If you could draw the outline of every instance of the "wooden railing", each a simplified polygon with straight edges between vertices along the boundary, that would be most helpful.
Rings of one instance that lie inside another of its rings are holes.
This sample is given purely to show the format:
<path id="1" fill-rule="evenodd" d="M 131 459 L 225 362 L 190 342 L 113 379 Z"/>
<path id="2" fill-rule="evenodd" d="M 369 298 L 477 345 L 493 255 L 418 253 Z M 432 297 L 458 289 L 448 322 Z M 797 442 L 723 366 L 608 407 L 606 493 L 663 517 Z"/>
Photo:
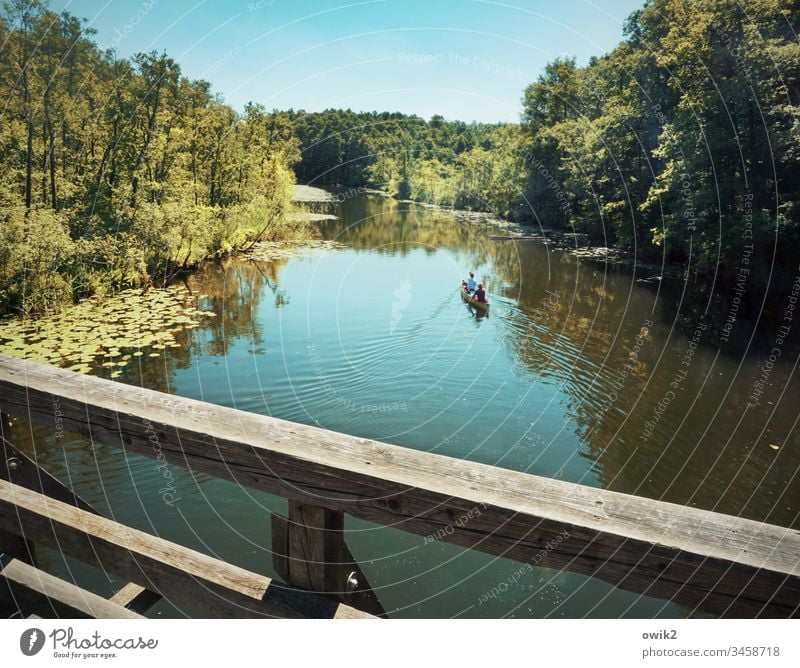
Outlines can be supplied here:
<path id="1" fill-rule="evenodd" d="M 800 532 L 750 520 L 463 461 L 218 406 L 7 357 L 0 357 L 0 412 L 53 426 L 53 396 L 57 396 L 62 429 L 151 458 L 160 453 L 171 463 L 290 499 L 289 518 L 273 517 L 274 568 L 290 587 L 280 589 L 282 607 L 271 605 L 264 593 L 278 592 L 278 584 L 228 565 L 220 580 L 213 580 L 205 556 L 177 547 L 182 557 L 162 563 L 153 557 L 168 548 L 131 529 L 116 542 L 109 542 L 107 521 L 62 500 L 46 502 L 7 484 L 0 486 L 0 530 L 86 558 L 92 551 L 98 560 L 118 560 L 125 549 L 135 555 L 128 566 L 120 565 L 119 574 L 138 586 L 165 596 L 187 597 L 206 614 L 299 614 L 352 616 L 360 610 L 380 615 L 383 609 L 344 543 L 343 513 L 517 561 L 596 577 L 619 587 L 722 616 L 755 617 L 791 617 L 800 615 Z M 335 610 L 303 610 L 300 602 L 282 603 L 307 589 L 306 600 L 339 602 Z M 200 581 L 205 597 L 187 584 Z M 137 569 L 143 562 L 152 568 L 145 575 Z"/>

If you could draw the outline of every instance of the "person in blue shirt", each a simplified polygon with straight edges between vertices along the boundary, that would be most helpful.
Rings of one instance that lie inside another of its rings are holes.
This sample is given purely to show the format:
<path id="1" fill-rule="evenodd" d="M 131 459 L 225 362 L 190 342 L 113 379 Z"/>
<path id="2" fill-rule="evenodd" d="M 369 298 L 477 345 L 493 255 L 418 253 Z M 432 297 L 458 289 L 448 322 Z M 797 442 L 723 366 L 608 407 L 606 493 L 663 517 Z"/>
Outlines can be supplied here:
<path id="1" fill-rule="evenodd" d="M 469 278 L 467 281 L 467 287 L 469 292 L 472 293 L 475 291 L 476 287 L 476 283 L 473 272 L 469 272 Z"/>

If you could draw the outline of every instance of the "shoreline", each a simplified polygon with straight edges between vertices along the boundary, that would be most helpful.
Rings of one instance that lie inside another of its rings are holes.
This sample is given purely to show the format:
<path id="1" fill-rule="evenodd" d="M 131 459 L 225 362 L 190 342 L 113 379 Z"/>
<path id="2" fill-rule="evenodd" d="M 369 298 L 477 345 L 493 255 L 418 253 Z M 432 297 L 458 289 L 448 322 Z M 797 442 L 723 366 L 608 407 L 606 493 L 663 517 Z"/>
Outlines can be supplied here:
<path id="1" fill-rule="evenodd" d="M 640 272 L 649 275 L 645 278 L 636 278 L 638 283 L 653 283 L 668 279 L 682 279 L 686 273 L 681 265 L 661 265 L 637 260 L 635 256 L 624 249 L 591 244 L 586 233 L 559 231 L 550 228 L 538 227 L 534 224 L 525 224 L 509 220 L 491 212 L 467 210 L 408 199 L 396 199 L 398 203 L 412 204 L 425 208 L 450 212 L 458 221 L 492 225 L 507 232 L 505 235 L 494 235 L 493 241 L 500 242 L 506 241 L 519 242 L 536 241 L 555 250 L 567 252 L 579 259 L 629 272 L 634 276 Z M 385 191 L 363 188 L 362 193 L 392 198 L 391 194 Z"/>

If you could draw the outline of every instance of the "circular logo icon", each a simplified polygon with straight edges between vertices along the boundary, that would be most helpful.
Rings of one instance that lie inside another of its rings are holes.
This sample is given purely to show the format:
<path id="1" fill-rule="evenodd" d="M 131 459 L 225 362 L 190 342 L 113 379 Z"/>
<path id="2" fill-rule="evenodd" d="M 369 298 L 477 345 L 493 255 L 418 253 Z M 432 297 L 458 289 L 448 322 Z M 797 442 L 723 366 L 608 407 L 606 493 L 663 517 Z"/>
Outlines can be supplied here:
<path id="1" fill-rule="evenodd" d="M 32 628 L 23 632 L 20 638 L 20 648 L 23 654 L 27 656 L 34 656 L 43 648 L 45 641 L 45 636 L 42 630 L 36 628 Z"/>

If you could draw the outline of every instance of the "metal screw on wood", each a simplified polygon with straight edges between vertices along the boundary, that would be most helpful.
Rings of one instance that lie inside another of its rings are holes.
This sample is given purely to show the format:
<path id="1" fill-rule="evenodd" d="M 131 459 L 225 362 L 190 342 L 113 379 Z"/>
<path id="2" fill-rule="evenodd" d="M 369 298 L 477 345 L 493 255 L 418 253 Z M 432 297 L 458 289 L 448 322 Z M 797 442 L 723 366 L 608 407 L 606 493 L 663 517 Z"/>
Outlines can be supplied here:
<path id="1" fill-rule="evenodd" d="M 21 463 L 20 459 L 16 457 L 11 457 L 6 460 L 6 466 L 8 471 L 10 472 L 14 471 L 18 469 Z"/>
<path id="2" fill-rule="evenodd" d="M 355 571 L 353 571 L 347 576 L 345 589 L 346 593 L 351 593 L 358 589 L 359 583 Z"/>

